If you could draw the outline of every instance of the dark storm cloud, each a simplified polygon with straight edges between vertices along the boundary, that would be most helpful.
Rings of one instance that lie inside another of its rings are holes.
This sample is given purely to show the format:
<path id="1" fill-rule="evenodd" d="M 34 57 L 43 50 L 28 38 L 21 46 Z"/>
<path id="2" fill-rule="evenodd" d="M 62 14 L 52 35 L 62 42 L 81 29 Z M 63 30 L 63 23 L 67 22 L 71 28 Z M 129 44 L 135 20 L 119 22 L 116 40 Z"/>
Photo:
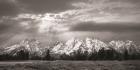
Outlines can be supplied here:
<path id="1" fill-rule="evenodd" d="M 16 23 L 18 22 L 12 20 L 12 21 L 8 19 L 4 20 L 2 20 L 4 21 L 0 23 L 0 48 L 1 46 L 4 42 L 5 42 L 9 40 L 16 35 L 23 31 L 23 28 L 18 24 L 20 23 Z"/>
<path id="2" fill-rule="evenodd" d="M 11 38 L 12 40 L 13 41 L 17 41 L 14 39 L 24 39 L 26 36 L 28 38 L 27 34 L 28 35 L 29 35 L 33 36 L 37 34 L 36 31 L 37 33 L 37 29 L 34 25 L 30 25 L 30 28 L 27 29 L 25 25 L 24 27 L 20 22 L 21 22 L 23 21 L 18 21 L 8 18 L 10 19 L 4 19 L 3 22 L 0 22 L 0 47 L 2 44 L 3 43 L 10 40 Z"/>
<path id="3" fill-rule="evenodd" d="M 0 34 L 11 32 L 17 32 L 23 29 L 24 28 L 21 28 L 19 24 L 13 21 L 8 21 L 10 20 L 0 23 Z"/>
<path id="4" fill-rule="evenodd" d="M 18 2 L 22 4 L 25 9 L 25 10 L 35 13 L 33 12 L 38 13 L 54 12 L 57 12 L 66 10 L 71 8 L 69 5 L 70 1 L 71 2 L 75 0 L 18 0 Z"/>
<path id="5" fill-rule="evenodd" d="M 86 22 L 84 23 L 80 23 L 72 26 L 70 30 L 73 31 L 101 31 L 116 32 L 139 32 L 140 30 L 140 24 L 136 23 L 100 23 L 90 22 Z"/>
<path id="6" fill-rule="evenodd" d="M 140 0 L 107 0 L 110 2 L 114 2 L 118 1 L 125 2 L 136 3 L 140 3 Z"/>
<path id="7" fill-rule="evenodd" d="M 71 9 L 72 7 L 70 5 L 72 1 L 75 1 L 73 0 L 58 0 L 60 1 L 56 0 L 0 0 L 0 17 L 7 16 L 16 16 L 17 14 L 24 13 L 35 13 L 40 14 L 49 12 L 53 13 L 51 12 L 60 12 Z"/>
<path id="8" fill-rule="evenodd" d="M 19 13 L 19 9 L 12 1 L 8 0 L 0 0 L 0 17 L 5 16 L 13 16 Z"/>

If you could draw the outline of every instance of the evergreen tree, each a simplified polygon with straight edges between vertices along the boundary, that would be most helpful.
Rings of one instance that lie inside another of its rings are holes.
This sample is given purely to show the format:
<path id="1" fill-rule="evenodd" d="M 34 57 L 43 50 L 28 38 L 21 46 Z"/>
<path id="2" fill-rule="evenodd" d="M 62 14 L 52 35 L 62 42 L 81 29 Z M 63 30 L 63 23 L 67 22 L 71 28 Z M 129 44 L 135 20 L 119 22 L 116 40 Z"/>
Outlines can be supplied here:
<path id="1" fill-rule="evenodd" d="M 21 50 L 18 52 L 17 53 L 16 58 L 19 60 L 28 60 L 29 56 L 29 53 L 27 51 Z"/>
<path id="2" fill-rule="evenodd" d="M 124 51 L 124 60 L 128 60 L 129 58 L 128 50 L 126 48 Z"/>
<path id="3" fill-rule="evenodd" d="M 48 49 L 46 52 L 44 59 L 47 60 L 51 60 L 50 50 Z"/>
<path id="4" fill-rule="evenodd" d="M 37 52 L 33 52 L 35 53 L 30 54 L 30 58 L 28 59 L 33 60 L 41 60 L 41 57 L 37 55 Z"/>

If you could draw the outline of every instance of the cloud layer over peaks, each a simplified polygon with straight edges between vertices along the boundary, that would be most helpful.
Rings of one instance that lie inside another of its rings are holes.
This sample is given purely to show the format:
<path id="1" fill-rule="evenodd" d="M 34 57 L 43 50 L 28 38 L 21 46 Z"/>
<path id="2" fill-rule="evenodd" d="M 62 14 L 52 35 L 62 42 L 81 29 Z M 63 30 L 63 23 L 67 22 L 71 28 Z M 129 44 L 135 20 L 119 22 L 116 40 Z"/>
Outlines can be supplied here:
<path id="1" fill-rule="evenodd" d="M 105 37 L 109 39 L 115 38 L 116 39 L 130 39 L 140 41 L 140 39 L 135 37 L 140 35 L 140 19 L 139 21 L 140 15 L 140 0 L 0 0 L 0 40 L 2 41 L 7 40 L 17 40 L 16 37 L 19 38 L 26 38 L 33 37 L 39 39 L 40 39 L 45 42 L 53 41 L 58 39 L 61 40 L 63 35 L 63 38 L 67 39 L 66 37 L 70 38 L 74 36 L 76 37 L 79 36 L 80 38 L 89 36 L 92 37 L 94 33 L 97 36 L 101 36 L 101 38 L 106 39 Z M 103 37 L 103 35 L 107 35 L 105 36 Z"/>

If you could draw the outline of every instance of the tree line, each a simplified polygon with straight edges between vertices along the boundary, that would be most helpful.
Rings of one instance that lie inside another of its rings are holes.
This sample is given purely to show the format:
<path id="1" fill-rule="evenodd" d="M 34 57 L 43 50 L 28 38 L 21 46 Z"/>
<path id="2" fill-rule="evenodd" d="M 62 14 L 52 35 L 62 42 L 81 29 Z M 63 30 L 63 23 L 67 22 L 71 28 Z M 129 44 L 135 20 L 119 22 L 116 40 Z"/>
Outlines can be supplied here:
<path id="1" fill-rule="evenodd" d="M 30 54 L 30 52 L 22 50 L 18 51 L 14 56 L 12 53 L 12 55 L 8 53 L 0 54 L 0 61 L 11 60 L 51 60 L 50 50 L 46 50 L 44 53 L 44 56 L 40 56 L 35 53 L 34 54 Z"/>
<path id="2" fill-rule="evenodd" d="M 104 48 L 100 49 L 98 52 L 94 51 L 96 52 L 89 53 L 86 51 L 82 52 L 80 49 L 77 51 L 76 51 L 69 55 L 65 54 L 61 55 L 60 59 L 61 58 L 63 60 L 139 60 L 140 58 L 140 53 L 136 53 L 130 54 L 129 55 L 128 50 L 123 50 L 125 51 L 121 53 L 114 50 L 115 49 L 110 49 L 106 50 Z"/>
<path id="3" fill-rule="evenodd" d="M 5 54 L 1 54 L 0 56 L 0 60 L 2 61 L 7 60 L 139 60 L 140 58 L 140 53 L 132 53 L 130 54 L 128 50 L 124 50 L 123 52 L 117 52 L 116 50 L 112 49 L 105 50 L 104 48 L 101 49 L 97 52 L 95 51 L 91 53 L 90 53 L 87 51 L 82 52 L 80 48 L 79 50 L 72 52 L 74 53 L 69 54 L 69 55 L 64 53 L 64 54 L 59 55 L 55 54 L 52 54 L 48 48 L 44 53 L 44 56 L 39 56 L 35 54 L 29 55 L 31 54 L 27 51 L 21 50 L 16 53 L 16 55 Z"/>

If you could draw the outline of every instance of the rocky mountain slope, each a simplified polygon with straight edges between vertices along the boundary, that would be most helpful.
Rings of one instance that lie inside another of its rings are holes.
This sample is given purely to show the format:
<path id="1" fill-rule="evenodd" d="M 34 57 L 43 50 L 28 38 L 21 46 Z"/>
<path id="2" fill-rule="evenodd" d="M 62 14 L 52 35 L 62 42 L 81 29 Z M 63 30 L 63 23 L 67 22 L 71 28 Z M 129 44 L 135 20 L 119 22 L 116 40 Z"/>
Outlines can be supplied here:
<path id="1" fill-rule="evenodd" d="M 82 52 L 87 51 L 90 53 L 95 52 L 97 52 L 102 49 L 108 50 L 112 49 L 118 52 L 122 53 L 126 50 L 127 50 L 129 54 L 136 53 L 140 53 L 140 47 L 135 44 L 134 42 L 129 40 L 125 41 L 112 41 L 108 43 L 104 43 L 104 42 L 97 39 L 86 38 L 85 40 L 73 39 L 75 38 L 71 39 L 64 43 L 61 43 L 61 42 L 54 46 L 54 49 L 53 47 L 52 52 L 56 53 L 57 54 L 65 54 L 63 53 L 67 54 L 74 53 L 72 52 L 79 50 L 79 48 Z"/>
<path id="2" fill-rule="evenodd" d="M 39 56 L 43 55 L 42 54 L 42 50 L 40 49 L 42 49 L 39 41 L 34 39 L 26 39 L 16 44 L 5 48 L 4 52 L 12 55 L 16 55 L 17 53 L 18 52 L 22 50 L 23 51 L 29 52 L 30 55 L 35 54 Z"/>
<path id="3" fill-rule="evenodd" d="M 51 53 L 56 54 L 64 54 L 64 53 L 68 55 L 74 52 L 79 50 L 79 49 L 83 52 L 87 51 L 89 53 L 99 52 L 99 50 L 104 49 L 104 50 L 108 50 L 112 49 L 120 53 L 124 53 L 127 50 L 129 54 L 135 54 L 140 53 L 140 46 L 136 45 L 134 42 L 129 40 L 125 41 L 112 41 L 108 43 L 106 43 L 97 39 L 87 38 L 83 40 L 78 39 L 74 38 L 73 38 L 69 40 L 68 41 L 63 43 L 62 42 L 58 42 L 55 46 L 54 44 L 54 47 L 50 49 Z M 14 45 L 7 47 L 4 49 L 4 53 L 6 53 L 14 56 L 15 55 L 21 50 L 29 52 L 30 55 L 34 55 L 34 54 L 39 56 L 43 56 L 45 51 L 47 47 L 41 47 L 40 42 L 37 40 L 33 39 L 29 40 L 31 39 L 26 39 Z"/>

